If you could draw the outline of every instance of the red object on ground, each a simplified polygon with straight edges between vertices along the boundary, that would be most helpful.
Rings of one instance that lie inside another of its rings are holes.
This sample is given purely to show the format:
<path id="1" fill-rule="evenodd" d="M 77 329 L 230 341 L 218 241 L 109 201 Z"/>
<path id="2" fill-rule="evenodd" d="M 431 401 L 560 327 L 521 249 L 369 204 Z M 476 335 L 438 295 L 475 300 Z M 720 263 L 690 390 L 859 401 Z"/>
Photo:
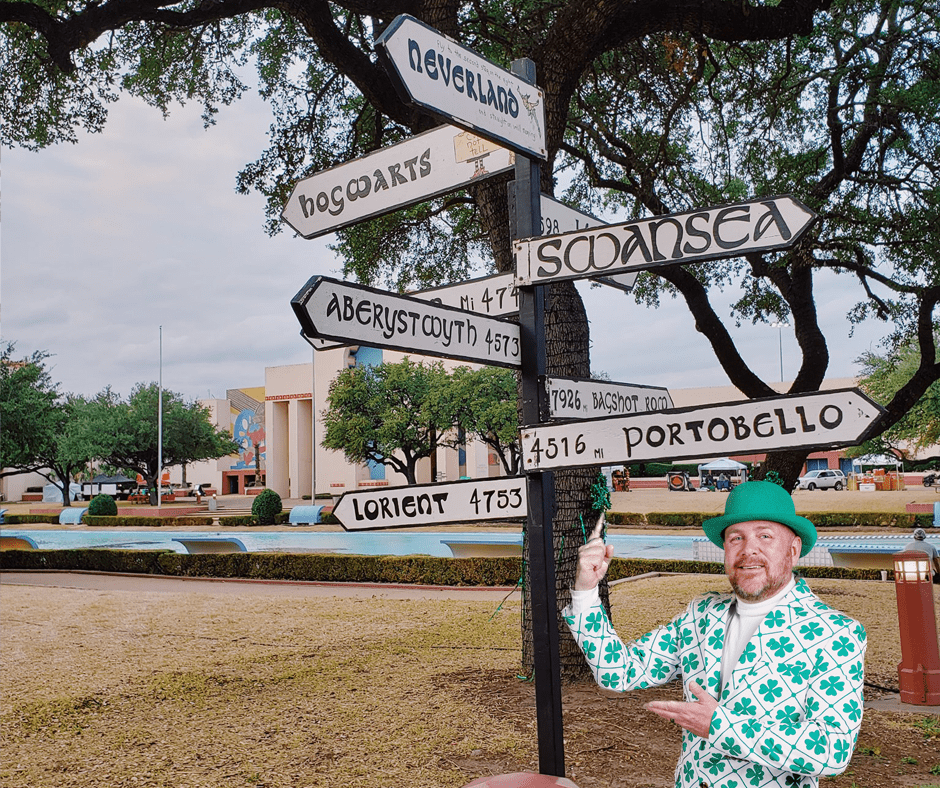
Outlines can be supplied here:
<path id="1" fill-rule="evenodd" d="M 900 698 L 903 703 L 919 705 L 940 705 L 940 658 L 933 596 L 932 569 L 930 558 L 925 552 L 910 550 L 894 554 L 896 588 L 902 657 L 898 667 L 900 692 Z"/>

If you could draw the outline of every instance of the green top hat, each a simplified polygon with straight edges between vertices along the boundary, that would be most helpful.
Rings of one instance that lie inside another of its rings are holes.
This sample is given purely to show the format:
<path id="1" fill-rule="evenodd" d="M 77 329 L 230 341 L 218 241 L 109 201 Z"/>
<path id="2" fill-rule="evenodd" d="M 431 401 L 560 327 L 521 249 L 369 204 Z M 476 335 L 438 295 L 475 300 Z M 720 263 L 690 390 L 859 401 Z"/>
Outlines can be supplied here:
<path id="1" fill-rule="evenodd" d="M 763 481 L 748 481 L 735 487 L 729 495 L 726 503 L 724 515 L 705 520 L 702 525 L 704 532 L 711 542 L 723 549 L 723 533 L 726 528 L 737 523 L 762 520 L 783 524 L 795 532 L 802 540 L 801 557 L 807 555 L 816 542 L 817 534 L 814 524 L 810 520 L 795 514 L 795 507 L 791 495 L 782 487 L 774 483 Z"/>

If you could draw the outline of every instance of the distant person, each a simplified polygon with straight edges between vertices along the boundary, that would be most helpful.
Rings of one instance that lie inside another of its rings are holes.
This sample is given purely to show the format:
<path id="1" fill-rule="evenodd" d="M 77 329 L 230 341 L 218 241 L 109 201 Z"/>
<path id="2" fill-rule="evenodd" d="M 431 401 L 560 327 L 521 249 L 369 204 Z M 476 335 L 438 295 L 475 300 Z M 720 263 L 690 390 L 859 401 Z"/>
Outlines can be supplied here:
<path id="1" fill-rule="evenodd" d="M 934 583 L 940 585 L 940 554 L 934 546 L 926 541 L 927 534 L 925 530 L 921 528 L 916 528 L 913 533 L 913 540 L 904 546 L 903 550 L 908 551 L 919 551 L 927 554 L 931 563 Z"/>
<path id="2" fill-rule="evenodd" d="M 818 536 L 812 522 L 796 514 L 791 496 L 781 487 L 765 480 L 740 483 L 727 497 L 724 515 L 704 521 L 702 530 L 713 543 L 724 548 L 726 573 L 734 593 L 710 593 L 696 599 L 672 621 L 628 644 L 616 636 L 596 590 L 613 557 L 613 548 L 601 540 L 601 521 L 580 551 L 572 600 L 563 614 L 599 685 L 620 692 L 661 685 L 680 677 L 685 701 L 651 701 L 644 708 L 682 728 L 682 747 L 675 773 L 676 788 L 816 787 L 820 776 L 841 774 L 848 765 L 861 726 L 866 635 L 864 626 L 824 604 L 793 571 L 798 558 L 809 553 Z"/>

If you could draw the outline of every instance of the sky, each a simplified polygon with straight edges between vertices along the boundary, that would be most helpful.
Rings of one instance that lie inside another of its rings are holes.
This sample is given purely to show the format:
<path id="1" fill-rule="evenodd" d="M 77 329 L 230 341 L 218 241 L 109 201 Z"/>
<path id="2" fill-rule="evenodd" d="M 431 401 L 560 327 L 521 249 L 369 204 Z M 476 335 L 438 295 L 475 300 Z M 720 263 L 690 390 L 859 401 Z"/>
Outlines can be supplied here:
<path id="1" fill-rule="evenodd" d="M 263 385 L 265 367 L 309 362 L 312 350 L 301 338 L 289 301 L 311 275 L 340 276 L 341 264 L 327 247 L 334 235 L 304 241 L 288 229 L 272 238 L 264 232 L 264 200 L 259 194 L 240 195 L 235 192 L 236 172 L 263 152 L 271 119 L 266 105 L 254 95 L 220 111 L 217 125 L 204 131 L 197 107 L 173 108 L 168 120 L 136 98 L 124 97 L 112 106 L 104 132 L 42 151 L 4 150 L 2 161 L 0 244 L 0 289 L 3 340 L 16 342 L 17 356 L 47 350 L 52 377 L 62 391 L 91 396 L 108 386 L 125 397 L 136 383 L 156 381 L 189 399 L 224 396 L 227 389 Z M 592 288 L 579 282 L 591 324 L 593 371 L 606 373 L 612 381 L 680 388 L 727 385 L 728 380 L 682 303 L 668 299 L 656 310 L 637 305 L 630 296 L 609 287 Z M 862 327 L 851 340 L 846 315 L 856 295 L 840 277 L 821 280 L 816 301 L 830 349 L 829 378 L 850 377 L 858 372 L 854 361 L 864 350 L 878 351 L 879 327 Z M 792 330 L 748 325 L 732 331 L 747 363 L 769 383 L 788 378 L 795 374 L 799 357 Z"/>

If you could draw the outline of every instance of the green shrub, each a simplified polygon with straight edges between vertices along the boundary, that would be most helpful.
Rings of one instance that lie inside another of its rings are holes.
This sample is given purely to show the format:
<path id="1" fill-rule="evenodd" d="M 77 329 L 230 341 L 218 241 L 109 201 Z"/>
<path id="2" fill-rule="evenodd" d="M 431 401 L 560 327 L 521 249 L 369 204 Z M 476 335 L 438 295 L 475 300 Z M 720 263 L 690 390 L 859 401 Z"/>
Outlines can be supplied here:
<path id="1" fill-rule="evenodd" d="M 5 550 L 0 553 L 0 568 L 7 570 L 25 570 L 48 569 L 138 573 L 188 577 L 247 578 L 333 582 L 398 583 L 455 586 L 516 586 L 522 573 L 522 557 L 443 558 L 424 556 L 381 556 L 265 553 L 183 554 L 166 551 L 81 550 Z M 614 580 L 655 572 L 669 572 L 724 575 L 722 563 L 672 560 L 614 558 L 607 579 Z M 799 567 L 797 573 L 804 577 L 880 580 L 880 570 L 831 567 Z"/>
<path id="2" fill-rule="evenodd" d="M 252 504 L 252 514 L 256 517 L 259 524 L 264 525 L 274 524 L 276 520 L 276 516 L 282 512 L 282 502 L 278 493 L 271 489 L 265 489 L 256 496 Z"/>
<path id="3" fill-rule="evenodd" d="M 58 514 L 37 514 L 27 513 L 15 514 L 8 513 L 4 515 L 4 523 L 9 525 L 22 524 L 53 524 L 58 522 Z"/>
<path id="4" fill-rule="evenodd" d="M 86 514 L 83 520 L 84 524 L 91 527 L 128 527 L 137 528 L 159 527 L 178 528 L 182 526 L 202 526 L 207 527 L 213 525 L 213 518 L 209 516 L 165 517 L 152 517 L 140 515 L 125 515 L 98 517 Z"/>
<path id="5" fill-rule="evenodd" d="M 113 497 L 107 494 L 102 493 L 93 497 L 89 504 L 87 514 L 93 516 L 116 516 L 118 512 L 117 505 Z"/>

